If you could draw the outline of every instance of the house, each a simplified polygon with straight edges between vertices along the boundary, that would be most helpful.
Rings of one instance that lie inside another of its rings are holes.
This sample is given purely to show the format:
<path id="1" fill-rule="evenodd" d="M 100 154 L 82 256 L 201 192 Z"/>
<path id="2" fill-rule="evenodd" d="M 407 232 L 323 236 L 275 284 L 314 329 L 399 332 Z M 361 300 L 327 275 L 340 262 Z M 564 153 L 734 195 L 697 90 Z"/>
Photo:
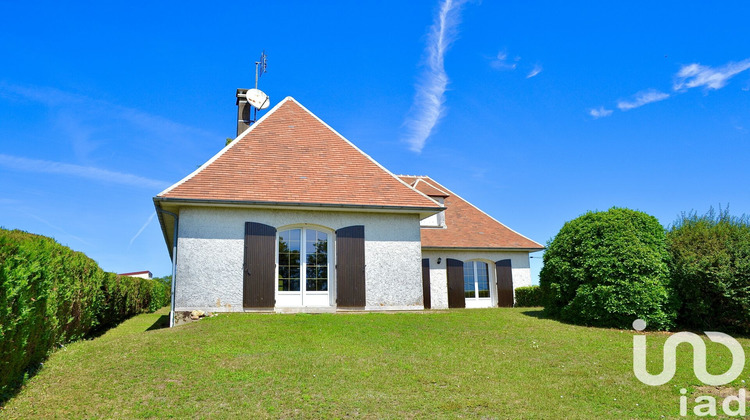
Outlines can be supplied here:
<path id="1" fill-rule="evenodd" d="M 528 253 L 542 250 L 543 246 L 510 229 L 456 194 L 427 176 L 399 176 L 403 181 L 446 207 L 445 211 L 421 220 L 421 237 L 425 307 L 439 309 L 458 307 L 476 308 L 483 307 L 511 307 L 514 303 L 514 288 L 532 285 Z"/>
<path id="2" fill-rule="evenodd" d="M 244 104 L 240 104 L 237 138 L 192 173 L 153 198 L 173 264 L 173 311 L 237 311 L 419 310 L 426 308 L 512 306 L 514 287 L 530 285 L 529 254 L 544 247 L 505 227 L 429 177 L 394 175 L 289 96 L 247 129 L 242 117 Z"/>
<path id="3" fill-rule="evenodd" d="M 137 272 L 133 272 L 118 274 L 119 276 L 140 277 L 138 278 L 151 279 L 153 274 L 149 271 L 139 271 Z"/>

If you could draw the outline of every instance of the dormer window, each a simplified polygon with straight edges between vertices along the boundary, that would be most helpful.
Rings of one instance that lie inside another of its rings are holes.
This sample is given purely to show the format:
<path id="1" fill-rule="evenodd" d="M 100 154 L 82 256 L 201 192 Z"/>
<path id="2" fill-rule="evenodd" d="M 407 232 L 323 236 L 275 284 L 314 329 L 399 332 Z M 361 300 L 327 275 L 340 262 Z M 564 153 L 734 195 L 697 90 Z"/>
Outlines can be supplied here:
<path id="1" fill-rule="evenodd" d="M 432 227 L 441 228 L 445 227 L 445 209 L 439 213 L 430 216 L 420 221 L 420 227 Z M 443 207 L 445 198 L 443 197 L 429 196 L 434 200 L 438 202 Z"/>
<path id="2" fill-rule="evenodd" d="M 427 181 L 422 177 L 411 177 L 413 180 L 408 181 L 410 186 L 420 192 L 437 202 L 443 207 L 445 207 L 445 199 L 450 195 L 441 189 L 436 187 Z M 420 221 L 420 227 L 442 228 L 446 228 L 446 220 L 445 209 L 439 213 L 430 216 Z M 401 177 L 404 178 L 411 178 L 409 177 Z"/>

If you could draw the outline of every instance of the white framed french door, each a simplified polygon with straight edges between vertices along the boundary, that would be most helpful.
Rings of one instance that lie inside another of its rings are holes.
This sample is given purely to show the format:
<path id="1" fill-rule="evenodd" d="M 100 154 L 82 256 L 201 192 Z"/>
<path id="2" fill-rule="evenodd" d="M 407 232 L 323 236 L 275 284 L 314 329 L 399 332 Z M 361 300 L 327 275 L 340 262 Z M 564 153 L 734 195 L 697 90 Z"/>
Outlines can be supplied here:
<path id="1" fill-rule="evenodd" d="M 492 302 L 492 293 L 490 272 L 487 263 L 482 261 L 466 261 L 464 264 L 464 284 L 465 308 L 482 308 L 494 306 Z"/>
<path id="2" fill-rule="evenodd" d="M 279 231 L 277 244 L 277 270 L 276 307 L 319 307 L 330 306 L 330 264 L 331 234 L 311 228 L 299 227 Z"/>

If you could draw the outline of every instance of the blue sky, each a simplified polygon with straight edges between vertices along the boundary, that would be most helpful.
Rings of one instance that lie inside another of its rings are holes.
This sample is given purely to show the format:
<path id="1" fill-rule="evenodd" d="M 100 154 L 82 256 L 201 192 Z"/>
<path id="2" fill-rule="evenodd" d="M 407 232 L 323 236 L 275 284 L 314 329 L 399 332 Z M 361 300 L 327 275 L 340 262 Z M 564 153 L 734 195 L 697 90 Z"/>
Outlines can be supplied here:
<path id="1" fill-rule="evenodd" d="M 56 2 L 0 2 L 0 225 L 54 237 L 97 260 L 104 269 L 116 272 L 150 270 L 156 275 L 170 274 L 170 262 L 151 200 L 161 189 L 182 178 L 216 153 L 235 132 L 235 89 L 253 86 L 254 63 L 264 48 L 268 55 L 268 72 L 259 83 L 274 103 L 290 95 L 396 174 L 428 174 L 512 228 L 543 244 L 556 234 L 564 222 L 590 210 L 621 206 L 646 211 L 668 226 L 681 212 L 728 205 L 733 214 L 750 213 L 750 24 L 750 5 L 743 2 L 628 2 L 614 5 L 585 2 L 239 2 L 111 2 L 71 6 Z M 534 258 L 531 269 L 536 277 L 542 261 Z"/>

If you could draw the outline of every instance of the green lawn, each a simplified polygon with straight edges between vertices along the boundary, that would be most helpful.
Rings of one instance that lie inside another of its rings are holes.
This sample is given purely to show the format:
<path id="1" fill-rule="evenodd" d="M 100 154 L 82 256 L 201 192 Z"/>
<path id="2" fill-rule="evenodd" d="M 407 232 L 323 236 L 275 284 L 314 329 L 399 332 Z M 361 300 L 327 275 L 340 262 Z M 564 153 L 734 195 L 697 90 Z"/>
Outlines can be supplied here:
<path id="1" fill-rule="evenodd" d="M 17 418 L 59 417 L 64 418 L 276 418 L 280 417 L 451 418 L 672 418 L 679 416 L 679 388 L 686 387 L 692 393 L 699 383 L 692 373 L 690 347 L 681 344 L 677 376 L 665 386 L 652 387 L 641 384 L 632 373 L 632 332 L 580 327 L 540 318 L 538 309 L 455 310 L 442 312 L 269 315 L 257 314 L 226 314 L 170 329 L 152 329 L 166 311 L 135 317 L 98 338 L 69 345 L 53 354 L 27 386 L 0 411 L 0 417 Z M 709 372 L 718 374 L 730 365 L 730 353 L 724 347 L 709 343 Z M 655 373 L 661 366 L 661 347 L 667 334 L 649 334 L 649 356 Z M 733 385 L 743 386 L 746 371 Z M 743 347 L 750 348 L 750 341 L 742 338 Z"/>

